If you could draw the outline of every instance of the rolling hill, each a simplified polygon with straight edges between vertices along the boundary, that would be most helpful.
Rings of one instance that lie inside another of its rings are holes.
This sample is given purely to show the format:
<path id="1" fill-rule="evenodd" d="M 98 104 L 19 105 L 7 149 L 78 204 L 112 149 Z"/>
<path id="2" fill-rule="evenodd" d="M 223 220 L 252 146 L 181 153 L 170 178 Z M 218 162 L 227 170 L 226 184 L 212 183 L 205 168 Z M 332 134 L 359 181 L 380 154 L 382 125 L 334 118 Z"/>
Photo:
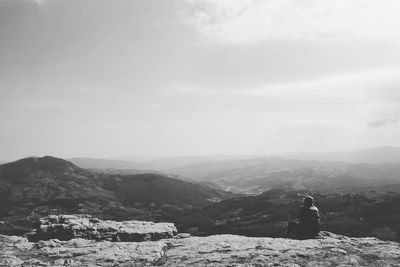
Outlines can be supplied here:
<path id="1" fill-rule="evenodd" d="M 317 192 L 301 191 L 271 190 L 255 196 L 245 196 L 225 200 L 189 213 L 179 219 L 177 225 L 179 231 L 187 231 L 197 235 L 226 234 L 236 234 L 252 236 L 286 237 L 287 221 L 296 219 L 298 215 L 298 209 L 304 196 L 312 194 L 320 211 L 322 230 L 357 237 L 363 237 L 374 236 L 386 240 L 393 240 L 400 241 L 400 193 L 387 193 L 371 192 L 367 194 L 322 194 Z"/>
<path id="2" fill-rule="evenodd" d="M 400 183 L 400 164 L 393 163 L 381 164 L 367 164 L 363 163 L 353 164 L 342 162 L 314 161 L 315 160 L 299 160 L 276 157 L 250 159 L 220 162 L 209 164 L 195 164 L 169 170 L 169 172 L 184 176 L 189 177 L 197 181 L 210 182 L 214 183 L 230 191 L 238 193 L 256 194 L 273 189 L 300 190 L 310 190 L 324 192 L 350 192 L 355 188 L 380 186 Z"/>
<path id="3" fill-rule="evenodd" d="M 5 164 L 0 165 L 0 220 L 5 222 L 0 225 L 0 232 L 23 232 L 32 228 L 32 224 L 35 219 L 45 215 L 59 213 L 75 213 L 90 214 L 97 217 L 117 220 L 136 219 L 167 220 L 180 213 L 187 210 L 199 208 L 209 204 L 233 196 L 231 194 L 199 184 L 183 181 L 158 174 L 147 173 L 126 175 L 102 173 L 95 172 L 78 167 L 70 162 L 62 159 L 47 156 L 39 158 L 28 158 Z"/>

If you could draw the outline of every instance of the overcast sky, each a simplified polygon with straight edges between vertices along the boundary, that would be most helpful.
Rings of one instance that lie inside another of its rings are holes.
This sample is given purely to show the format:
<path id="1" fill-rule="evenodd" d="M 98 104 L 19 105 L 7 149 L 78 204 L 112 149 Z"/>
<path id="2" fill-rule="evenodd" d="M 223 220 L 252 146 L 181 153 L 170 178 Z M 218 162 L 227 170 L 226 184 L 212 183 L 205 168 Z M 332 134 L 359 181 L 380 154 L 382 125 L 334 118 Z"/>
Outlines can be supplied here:
<path id="1" fill-rule="evenodd" d="M 183 0 L 0 0 L 0 162 L 33 155 L 112 157 L 127 155 L 144 156 L 174 156 L 220 154 L 272 154 L 293 151 L 330 151 L 387 145 L 400 146 L 400 1 L 394 0 Z"/>

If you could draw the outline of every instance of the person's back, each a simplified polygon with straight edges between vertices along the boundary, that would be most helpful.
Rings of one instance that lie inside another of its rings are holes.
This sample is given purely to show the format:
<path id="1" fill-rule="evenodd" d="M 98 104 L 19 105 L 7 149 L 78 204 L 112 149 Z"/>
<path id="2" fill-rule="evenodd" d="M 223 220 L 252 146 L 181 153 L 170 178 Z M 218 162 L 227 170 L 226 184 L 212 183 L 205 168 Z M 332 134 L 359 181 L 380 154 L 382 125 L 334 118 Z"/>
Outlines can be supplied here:
<path id="1" fill-rule="evenodd" d="M 316 236 L 320 232 L 319 217 L 319 212 L 317 207 L 313 205 L 313 200 L 311 197 L 307 197 L 304 201 L 304 203 L 299 209 L 299 229 L 301 233 L 302 234 L 306 236 Z"/>
<path id="2" fill-rule="evenodd" d="M 301 238 L 304 237 L 308 238 L 309 237 L 314 237 L 318 235 L 320 231 L 319 217 L 319 213 L 318 209 L 314 204 L 314 200 L 311 196 L 307 196 L 304 200 L 303 205 L 299 209 L 298 223 L 294 222 L 289 222 L 288 229 L 288 236 L 296 237 L 297 236 Z"/>

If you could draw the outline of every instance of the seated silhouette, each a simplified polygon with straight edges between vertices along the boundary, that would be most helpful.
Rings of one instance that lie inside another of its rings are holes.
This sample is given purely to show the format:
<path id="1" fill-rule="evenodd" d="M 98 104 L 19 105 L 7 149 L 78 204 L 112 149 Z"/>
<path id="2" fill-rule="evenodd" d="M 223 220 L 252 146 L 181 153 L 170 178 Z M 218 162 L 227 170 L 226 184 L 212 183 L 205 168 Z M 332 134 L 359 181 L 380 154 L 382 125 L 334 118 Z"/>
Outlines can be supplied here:
<path id="1" fill-rule="evenodd" d="M 311 196 L 307 196 L 304 200 L 303 205 L 299 209 L 298 222 L 290 221 L 288 227 L 288 231 L 287 233 L 289 237 L 296 238 L 313 238 L 319 235 L 320 229 L 320 220 L 318 208 L 314 204 L 314 200 Z"/>

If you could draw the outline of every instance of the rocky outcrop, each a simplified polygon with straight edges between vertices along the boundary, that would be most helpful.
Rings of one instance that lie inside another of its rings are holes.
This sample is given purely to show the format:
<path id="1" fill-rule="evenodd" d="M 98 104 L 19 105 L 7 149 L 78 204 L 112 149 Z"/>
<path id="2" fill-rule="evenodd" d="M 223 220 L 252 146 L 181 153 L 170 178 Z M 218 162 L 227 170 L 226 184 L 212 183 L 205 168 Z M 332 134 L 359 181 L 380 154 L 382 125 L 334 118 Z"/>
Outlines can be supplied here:
<path id="1" fill-rule="evenodd" d="M 242 236 L 228 235 L 220 235 L 205 237 L 192 237 L 185 239 L 170 241 L 170 248 L 165 252 L 164 261 L 166 265 L 174 266 L 178 265 L 187 266 L 191 265 L 234 266 L 287 266 L 296 267 L 305 266 L 309 267 L 320 266 L 399 266 L 400 248 L 398 243 L 381 241 L 375 238 L 350 238 L 343 236 L 336 235 L 326 232 L 322 238 L 318 239 L 298 240 L 282 238 L 251 238 Z"/>
<path id="2" fill-rule="evenodd" d="M 156 265 L 171 266 L 290 266 L 294 267 L 305 266 L 311 267 L 316 266 L 400 266 L 400 248 L 398 243 L 382 241 L 375 238 L 351 238 L 329 233 L 325 233 L 320 239 L 298 240 L 280 238 L 253 238 L 231 235 L 219 235 L 204 237 L 196 237 L 180 234 L 172 238 L 155 241 L 133 242 L 117 242 L 74 239 L 68 241 L 50 240 L 34 243 L 20 237 L 0 236 L 0 266 L 152 266 Z"/>
<path id="3" fill-rule="evenodd" d="M 40 219 L 38 226 L 35 230 L 26 235 L 29 241 L 34 241 L 55 239 L 62 240 L 68 240 L 80 238 L 84 239 L 100 241 L 104 240 L 118 242 L 130 242 L 155 241 L 160 239 L 173 237 L 178 232 L 173 223 L 156 223 L 144 221 L 125 221 L 119 222 L 108 220 L 102 220 L 86 215 L 51 215 Z"/>
<path id="4" fill-rule="evenodd" d="M 117 242 L 103 241 L 99 242 L 92 240 L 78 239 L 74 239 L 67 241 L 60 241 L 56 239 L 45 241 L 40 241 L 36 243 L 28 242 L 25 238 L 13 236 L 6 236 L 0 235 L 0 248 L 2 252 L 0 256 L 0 266 L 18 267 L 27 266 L 74 266 L 78 267 L 85 266 L 129 266 L 140 265 L 146 263 L 154 263 L 163 257 L 167 244 L 163 242 L 152 241 L 138 242 Z"/>

